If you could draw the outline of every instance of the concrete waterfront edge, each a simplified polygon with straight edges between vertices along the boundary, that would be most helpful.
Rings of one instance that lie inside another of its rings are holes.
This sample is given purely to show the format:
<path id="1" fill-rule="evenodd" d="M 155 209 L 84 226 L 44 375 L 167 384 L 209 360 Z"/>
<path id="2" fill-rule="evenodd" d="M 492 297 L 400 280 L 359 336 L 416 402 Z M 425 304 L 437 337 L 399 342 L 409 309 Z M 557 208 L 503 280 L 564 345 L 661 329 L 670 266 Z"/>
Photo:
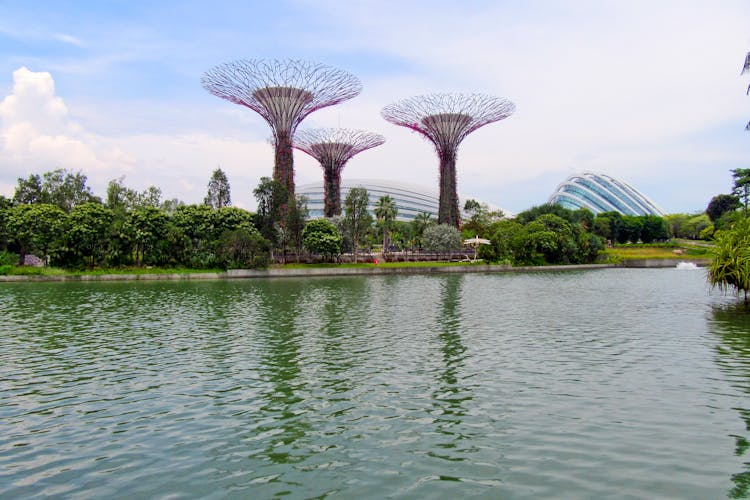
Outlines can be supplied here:
<path id="1" fill-rule="evenodd" d="M 514 267 L 507 265 L 493 265 L 489 264 L 464 266 L 345 268 L 347 267 L 274 269 L 257 270 L 245 269 L 232 269 L 225 272 L 189 273 L 129 274 L 77 275 L 41 276 L 14 275 L 8 276 L 0 276 L 0 282 L 62 282 L 123 281 L 199 280 L 300 277 L 390 275 L 473 273 L 567 271 L 612 268 L 671 268 L 682 262 L 689 262 L 701 267 L 708 265 L 709 261 L 705 259 L 634 259 L 619 263 L 537 266 L 524 266 Z"/>

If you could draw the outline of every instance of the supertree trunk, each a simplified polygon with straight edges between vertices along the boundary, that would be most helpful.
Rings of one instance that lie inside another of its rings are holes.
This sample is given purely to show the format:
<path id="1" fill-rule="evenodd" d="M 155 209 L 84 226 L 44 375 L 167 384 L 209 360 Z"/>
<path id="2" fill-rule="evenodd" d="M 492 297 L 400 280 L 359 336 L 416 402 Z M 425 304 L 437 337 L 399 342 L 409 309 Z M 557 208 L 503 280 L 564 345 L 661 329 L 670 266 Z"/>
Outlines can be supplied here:
<path id="1" fill-rule="evenodd" d="M 294 197 L 295 193 L 294 174 L 293 157 L 292 140 L 289 133 L 281 132 L 276 137 L 275 160 L 273 175 L 274 180 L 283 185 L 287 191 L 287 197 Z"/>
<path id="2" fill-rule="evenodd" d="M 445 152 L 440 155 L 440 184 L 439 203 L 438 224 L 448 224 L 458 228 L 460 225 L 460 216 L 457 189 L 456 170 L 456 152 Z"/>
<path id="3" fill-rule="evenodd" d="M 332 163 L 324 166 L 324 197 L 325 201 L 324 210 L 324 215 L 330 218 L 341 214 L 341 197 L 340 192 L 341 174 L 340 170 L 336 168 L 335 164 Z"/>

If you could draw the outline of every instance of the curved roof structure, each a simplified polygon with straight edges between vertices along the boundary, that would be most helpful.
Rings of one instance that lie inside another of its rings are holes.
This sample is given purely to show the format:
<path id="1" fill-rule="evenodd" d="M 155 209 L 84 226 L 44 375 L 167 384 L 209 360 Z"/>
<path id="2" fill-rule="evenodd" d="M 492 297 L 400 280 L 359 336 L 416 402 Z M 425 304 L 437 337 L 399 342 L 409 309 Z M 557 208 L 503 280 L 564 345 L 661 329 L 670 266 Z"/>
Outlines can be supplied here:
<path id="1" fill-rule="evenodd" d="M 374 217 L 373 210 L 379 198 L 385 195 L 389 195 L 395 201 L 398 211 L 396 220 L 411 221 L 421 212 L 429 213 L 435 221 L 438 217 L 439 196 L 438 192 L 422 186 L 375 179 L 342 179 L 341 186 L 341 194 L 342 204 L 351 189 L 357 187 L 363 187 L 368 190 L 370 214 Z M 324 216 L 324 190 L 322 181 L 298 186 L 297 194 L 307 196 L 309 214 L 311 218 L 320 218 Z M 492 210 L 499 208 L 488 204 Z M 462 195 L 460 199 L 468 199 Z M 503 211 L 508 215 L 508 211 Z"/>
<path id="2" fill-rule="evenodd" d="M 661 216 L 665 215 L 664 211 L 646 196 L 622 180 L 603 174 L 587 172 L 570 176 L 556 188 L 549 201 L 574 210 L 582 208 L 587 208 L 596 214 L 604 212 L 615 211 L 625 215 L 654 215 Z"/>

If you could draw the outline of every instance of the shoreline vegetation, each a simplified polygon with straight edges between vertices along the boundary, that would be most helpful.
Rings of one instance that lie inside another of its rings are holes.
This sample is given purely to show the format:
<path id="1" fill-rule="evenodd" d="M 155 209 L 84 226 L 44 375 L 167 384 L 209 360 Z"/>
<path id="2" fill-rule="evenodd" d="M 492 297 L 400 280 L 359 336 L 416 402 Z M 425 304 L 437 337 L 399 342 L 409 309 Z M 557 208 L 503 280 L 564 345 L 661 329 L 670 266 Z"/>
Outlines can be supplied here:
<path id="1" fill-rule="evenodd" d="M 710 266 L 709 246 L 668 244 L 664 245 L 631 245 L 609 248 L 601 252 L 598 263 L 525 266 L 514 266 L 507 264 L 489 264 L 479 260 L 475 262 L 467 261 L 388 262 L 372 263 L 316 263 L 312 264 L 296 263 L 271 265 L 266 269 L 200 269 L 182 268 L 134 267 L 72 271 L 58 268 L 15 266 L 5 275 L 0 275 L 0 282 L 63 281 L 140 281 L 228 279 L 319 276 L 344 276 L 400 274 L 436 274 L 447 273 L 565 271 L 622 267 L 629 268 L 674 268 L 680 263 L 692 263 L 699 267 Z"/>

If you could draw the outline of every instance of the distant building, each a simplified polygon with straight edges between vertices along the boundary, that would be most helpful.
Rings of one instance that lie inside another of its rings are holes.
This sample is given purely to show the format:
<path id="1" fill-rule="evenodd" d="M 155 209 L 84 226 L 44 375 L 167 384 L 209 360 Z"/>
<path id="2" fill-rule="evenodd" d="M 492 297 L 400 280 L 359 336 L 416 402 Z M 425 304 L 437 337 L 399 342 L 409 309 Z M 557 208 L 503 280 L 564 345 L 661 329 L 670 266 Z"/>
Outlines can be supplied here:
<path id="1" fill-rule="evenodd" d="M 664 212 L 652 201 L 633 187 L 623 181 L 607 175 L 587 172 L 570 176 L 558 186 L 548 201 L 573 210 L 586 208 L 596 214 L 604 212 L 615 211 L 625 215 L 653 215 L 664 216 Z"/>
<path id="2" fill-rule="evenodd" d="M 410 222 L 421 212 L 429 213 L 433 220 L 437 221 L 438 215 L 439 197 L 437 192 L 423 186 L 385 180 L 367 179 L 342 179 L 341 186 L 341 194 L 342 206 L 351 188 L 363 187 L 367 190 L 369 197 L 369 211 L 374 218 L 373 210 L 379 198 L 388 195 L 393 199 L 397 207 L 397 220 Z M 322 218 L 324 214 L 324 190 L 322 181 L 297 186 L 296 194 L 307 196 L 309 214 L 311 218 Z M 460 196 L 461 203 L 470 198 Z M 492 210 L 497 210 L 495 206 L 488 204 Z M 505 215 L 511 215 L 507 211 Z"/>

